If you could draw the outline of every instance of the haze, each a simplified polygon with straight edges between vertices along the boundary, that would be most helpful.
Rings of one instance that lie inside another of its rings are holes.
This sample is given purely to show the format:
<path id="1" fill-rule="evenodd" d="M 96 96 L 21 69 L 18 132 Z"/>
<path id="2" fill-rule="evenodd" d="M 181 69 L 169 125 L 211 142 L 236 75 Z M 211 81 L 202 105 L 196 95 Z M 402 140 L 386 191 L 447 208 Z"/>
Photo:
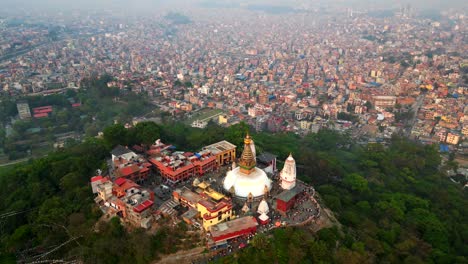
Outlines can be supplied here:
<path id="1" fill-rule="evenodd" d="M 257 0 L 253 1 L 243 0 L 222 1 L 206 0 L 82 0 L 78 1 L 72 0 L 0 0 L 0 5 L 2 8 L 3 12 L 11 12 L 19 10 L 27 11 L 30 10 L 52 11 L 63 10 L 112 10 L 134 12 L 157 12 L 167 8 L 191 10 L 191 8 L 198 7 L 203 3 L 207 6 L 214 3 L 218 6 L 228 5 L 231 7 L 240 7 L 248 5 L 278 5 L 296 8 L 310 8 L 320 6 L 331 6 L 362 8 L 396 8 L 402 5 L 411 4 L 413 7 L 421 9 L 437 9 L 460 8 L 466 9 L 468 6 L 464 0 L 451 0 L 447 1 L 435 0 L 398 0 L 394 1 L 382 0 L 320 0 L 316 1 L 296 0 L 275 0 L 271 1 L 265 0 Z"/>

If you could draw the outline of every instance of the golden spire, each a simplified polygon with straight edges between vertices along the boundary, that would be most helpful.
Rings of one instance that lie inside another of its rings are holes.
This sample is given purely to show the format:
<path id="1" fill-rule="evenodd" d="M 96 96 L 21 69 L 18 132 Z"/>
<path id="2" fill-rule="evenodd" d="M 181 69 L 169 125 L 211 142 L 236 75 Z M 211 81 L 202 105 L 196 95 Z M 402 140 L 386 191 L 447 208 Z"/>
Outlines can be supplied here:
<path id="1" fill-rule="evenodd" d="M 255 158 L 254 156 L 250 145 L 252 141 L 250 136 L 248 132 L 246 136 L 244 139 L 244 148 L 240 158 L 239 163 L 240 171 L 245 174 L 249 174 L 255 169 L 256 163 Z"/>
<path id="2" fill-rule="evenodd" d="M 244 139 L 244 144 L 246 145 L 250 145 L 252 141 L 250 136 L 249 133 L 250 132 L 247 132 L 246 137 Z"/>

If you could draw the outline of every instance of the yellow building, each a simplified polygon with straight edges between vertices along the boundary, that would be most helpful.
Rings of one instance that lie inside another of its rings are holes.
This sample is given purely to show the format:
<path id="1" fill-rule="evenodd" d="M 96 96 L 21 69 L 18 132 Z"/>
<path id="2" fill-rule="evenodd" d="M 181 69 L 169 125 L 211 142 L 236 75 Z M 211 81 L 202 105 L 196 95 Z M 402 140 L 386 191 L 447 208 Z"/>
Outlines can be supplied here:
<path id="1" fill-rule="evenodd" d="M 205 230 L 209 230 L 209 227 L 217 224 L 226 220 L 229 221 L 234 218 L 231 201 L 227 200 L 228 199 L 224 199 L 217 203 L 209 200 L 201 200 L 197 203 L 196 208 L 199 213 L 202 220 L 202 224 Z"/>
<path id="2" fill-rule="evenodd" d="M 220 201 L 225 198 L 225 195 L 216 191 L 210 187 L 210 184 L 204 181 L 200 183 L 196 184 L 194 181 L 193 186 L 197 187 L 197 188 L 196 192 L 200 194 L 202 193 L 206 195 L 215 201 Z"/>
<path id="3" fill-rule="evenodd" d="M 233 162 L 236 158 L 236 146 L 233 144 L 224 140 L 219 142 L 218 142 L 208 146 L 204 147 L 203 150 L 207 150 L 211 151 L 212 154 L 216 155 L 217 159 L 218 165 L 225 165 Z"/>
<path id="4" fill-rule="evenodd" d="M 468 125 L 467 125 L 463 127 L 462 132 L 463 135 L 468 136 Z"/>
<path id="5" fill-rule="evenodd" d="M 232 202 L 222 194 L 211 189 L 207 183 L 202 182 L 194 185 L 197 186 L 197 192 L 192 191 L 185 186 L 180 189 L 176 189 L 173 193 L 173 199 L 181 204 L 182 206 L 190 208 L 197 211 L 196 215 L 194 214 L 192 218 L 196 219 L 197 218 L 201 219 L 203 228 L 207 231 L 211 225 L 215 225 L 223 221 L 234 219 L 234 215 L 232 209 Z M 191 222 L 186 220 L 184 221 Z"/>
<path id="6" fill-rule="evenodd" d="M 447 136 L 446 141 L 448 144 L 452 144 L 454 145 L 458 144 L 459 140 L 460 140 L 460 136 L 456 134 L 450 133 L 448 133 Z"/>
<path id="7" fill-rule="evenodd" d="M 304 121 L 301 121 L 299 122 L 301 129 L 305 130 L 309 130 L 312 124 L 312 122 L 303 120 Z"/>
<path id="8" fill-rule="evenodd" d="M 218 123 L 221 124 L 226 124 L 228 121 L 228 119 L 226 115 L 219 115 L 218 118 Z"/>

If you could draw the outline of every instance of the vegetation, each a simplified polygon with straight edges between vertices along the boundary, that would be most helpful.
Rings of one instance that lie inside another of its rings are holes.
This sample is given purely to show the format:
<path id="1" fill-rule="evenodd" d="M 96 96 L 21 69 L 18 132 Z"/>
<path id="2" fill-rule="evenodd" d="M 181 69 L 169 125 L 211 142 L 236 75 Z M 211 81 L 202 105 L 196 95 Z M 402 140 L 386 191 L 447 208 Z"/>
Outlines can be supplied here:
<path id="1" fill-rule="evenodd" d="M 468 234 L 467 230 L 468 214 L 466 209 L 468 195 L 438 170 L 441 161 L 435 146 L 426 146 L 401 138 L 394 138 L 388 149 L 376 143 L 363 147 L 344 144 L 347 140 L 342 136 L 330 131 L 322 131 L 298 140 L 297 145 L 301 146 L 298 152 L 294 153 L 298 163 L 306 166 L 300 178 L 313 183 L 327 206 L 334 211 L 342 225 L 341 229 L 325 229 L 313 235 L 304 229 L 276 230 L 272 235 L 262 238 L 262 243 L 254 243 L 252 247 L 235 256 L 218 261 L 222 263 L 257 263 L 267 261 L 281 263 L 304 263 L 310 260 L 316 263 L 468 263 Z"/>
<path id="2" fill-rule="evenodd" d="M 234 255 L 217 261 L 221 263 L 454 263 L 468 263 L 468 227 L 467 194 L 438 170 L 441 160 L 436 148 L 395 137 L 388 148 L 378 144 L 356 146 L 345 136 L 327 130 L 301 138 L 293 134 L 272 134 L 261 133 L 253 135 L 258 152 L 269 151 L 284 159 L 291 151 L 300 166 L 300 178 L 315 185 L 325 205 L 334 211 L 341 225 L 314 233 L 305 228 L 278 229 L 267 235 L 259 234 L 251 242 L 251 246 Z M 182 248 L 185 228 L 181 226 L 161 228 L 154 234 L 148 234 L 140 230 L 126 231 L 117 218 L 95 224 L 102 214 L 94 204 L 88 182 L 96 168 L 106 169 L 104 159 L 115 144 L 129 144 L 139 141 L 149 144 L 158 136 L 182 149 L 197 150 L 204 145 L 225 139 L 240 146 L 248 126 L 243 122 L 225 129 L 211 122 L 205 130 L 192 128 L 179 123 L 171 123 L 161 126 L 151 123 L 142 123 L 129 130 L 118 124 L 105 129 L 104 140 L 89 139 L 85 142 L 51 154 L 47 157 L 1 172 L 0 183 L 4 188 L 0 198 L 0 215 L 5 216 L 0 241 L 0 262 L 15 261 L 16 255 L 37 256 L 71 239 L 76 239 L 43 258 L 81 259 L 86 263 L 148 263 L 162 253 L 170 253 Z M 30 256 L 29 261 L 39 259 Z"/>
<path id="3" fill-rule="evenodd" d="M 344 112 L 339 112 L 337 116 L 338 119 L 341 120 L 351 121 L 351 122 L 355 123 L 359 121 L 359 117 L 356 115 Z"/>
<path id="4" fill-rule="evenodd" d="M 142 115 L 150 111 L 153 107 L 143 95 L 138 95 L 128 91 L 106 86 L 112 79 L 108 76 L 98 77 L 83 81 L 83 88 L 77 91 L 68 90 L 63 94 L 23 98 L 29 103 L 30 108 L 52 105 L 53 111 L 49 117 L 37 119 L 33 118 L 29 120 L 18 120 L 12 124 L 12 133 L 7 137 L 4 130 L 0 128 L 0 145 L 11 160 L 25 157 L 29 154 L 37 154 L 38 150 L 47 146 L 51 148 L 56 139 L 60 138 L 62 134 L 74 133 L 78 135 L 85 134 L 89 136 L 94 136 L 105 127 L 113 124 L 115 120 L 125 123 L 131 121 L 133 117 Z M 5 123 L 17 114 L 16 102 L 10 99 L 5 98 L 0 101 L 0 123 Z M 73 109 L 72 102 L 80 102 L 81 106 Z"/>
<path id="5" fill-rule="evenodd" d="M 14 263 L 19 260 L 27 262 L 52 259 L 61 259 L 66 260 L 81 259 L 86 263 L 147 263 L 157 258 L 159 254 L 169 254 L 193 245 L 194 239 L 187 240 L 186 228 L 183 224 L 175 227 L 166 226 L 151 235 L 141 230 L 125 231 L 118 218 L 97 222 L 101 216 L 101 212 L 94 203 L 89 184 L 89 179 L 96 169 L 106 169 L 105 159 L 110 151 L 105 140 L 89 139 L 86 142 L 52 153 L 48 157 L 35 160 L 19 166 L 0 171 L 0 183 L 4 187 L 0 199 L 0 214 L 2 218 L 2 231 L 0 239 L 0 263 Z M 144 137 L 145 128 L 151 124 L 147 124 L 137 127 L 143 129 L 134 131 Z M 64 242 L 64 245 L 49 254 L 44 255 Z"/>

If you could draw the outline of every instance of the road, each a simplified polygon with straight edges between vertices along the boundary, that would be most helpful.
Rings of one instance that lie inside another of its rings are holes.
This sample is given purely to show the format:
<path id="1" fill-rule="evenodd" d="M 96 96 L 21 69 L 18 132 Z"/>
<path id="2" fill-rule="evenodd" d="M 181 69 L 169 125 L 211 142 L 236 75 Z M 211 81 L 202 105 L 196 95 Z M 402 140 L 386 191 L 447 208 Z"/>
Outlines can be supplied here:
<path id="1" fill-rule="evenodd" d="M 40 48 L 48 44 L 50 44 L 54 42 L 48 41 L 37 45 L 20 50 L 12 53 L 10 53 L 1 57 L 0 58 L 0 63 L 10 60 L 27 53 L 35 49 Z"/>
<path id="2" fill-rule="evenodd" d="M 0 167 L 4 167 L 7 166 L 12 165 L 26 161 L 31 157 L 27 157 L 29 158 L 25 158 L 17 160 L 16 160 L 6 163 L 0 164 Z"/>
<path id="3" fill-rule="evenodd" d="M 427 93 L 420 93 L 415 102 L 412 106 L 412 110 L 413 114 L 412 118 L 406 123 L 405 135 L 409 137 L 413 128 L 416 123 L 417 119 L 417 115 L 419 111 L 419 110 L 423 104 L 426 94 Z"/>
<path id="4" fill-rule="evenodd" d="M 6 61 L 10 60 L 34 50 L 42 47 L 48 45 L 52 45 L 52 44 L 67 40 L 75 40 L 83 38 L 87 38 L 99 34 L 97 33 L 88 33 L 80 35 L 76 36 L 73 36 L 68 34 L 64 35 L 59 39 L 54 41 L 46 41 L 31 47 L 25 48 L 25 49 L 13 52 L 0 57 L 0 64 Z M 114 31 L 111 31 L 107 33 L 114 33 Z"/>

